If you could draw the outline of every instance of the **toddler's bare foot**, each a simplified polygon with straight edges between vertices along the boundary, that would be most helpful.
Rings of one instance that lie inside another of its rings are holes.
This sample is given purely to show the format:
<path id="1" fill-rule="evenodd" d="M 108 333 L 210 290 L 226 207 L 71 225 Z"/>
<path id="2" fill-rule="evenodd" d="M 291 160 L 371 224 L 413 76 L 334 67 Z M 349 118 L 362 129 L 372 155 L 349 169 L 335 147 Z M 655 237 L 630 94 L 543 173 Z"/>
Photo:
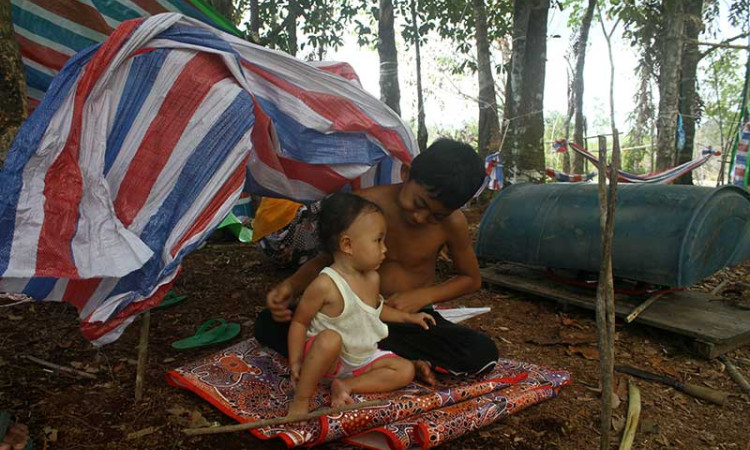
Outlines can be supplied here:
<path id="1" fill-rule="evenodd" d="M 334 379 L 331 384 L 331 406 L 335 408 L 341 407 L 345 405 L 355 403 L 354 399 L 351 398 L 350 393 L 343 381 L 338 379 Z"/>
<path id="2" fill-rule="evenodd" d="M 12 424 L 9 428 L 2 442 L 0 442 L 0 450 L 21 450 L 25 448 L 27 444 L 29 436 L 27 425 L 17 424 Z"/>
<path id="3" fill-rule="evenodd" d="M 302 399 L 295 398 L 290 405 L 286 418 L 290 418 L 300 416 L 305 414 L 309 412 L 309 398 L 300 398 Z"/>
<path id="4" fill-rule="evenodd" d="M 413 361 L 415 368 L 416 378 L 426 384 L 430 386 L 434 386 L 437 382 L 435 375 L 430 365 L 427 361 L 419 360 Z"/>

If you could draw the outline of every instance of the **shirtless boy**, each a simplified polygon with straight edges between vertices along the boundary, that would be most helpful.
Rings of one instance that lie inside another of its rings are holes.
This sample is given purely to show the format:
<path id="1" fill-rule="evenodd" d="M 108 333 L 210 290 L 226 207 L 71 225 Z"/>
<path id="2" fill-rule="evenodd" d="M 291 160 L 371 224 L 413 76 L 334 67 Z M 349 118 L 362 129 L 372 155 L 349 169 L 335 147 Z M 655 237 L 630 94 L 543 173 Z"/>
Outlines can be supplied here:
<path id="1" fill-rule="evenodd" d="M 408 312 L 424 311 L 435 317 L 436 325 L 427 330 L 413 324 L 388 323 L 389 336 L 378 344 L 380 348 L 414 361 L 418 376 L 428 383 L 436 381 L 431 370 L 458 375 L 476 374 L 493 367 L 498 357 L 497 349 L 491 338 L 472 329 L 449 322 L 429 306 L 468 294 L 481 288 L 481 279 L 478 263 L 470 241 L 467 220 L 459 208 L 475 195 L 483 184 L 485 175 L 481 159 L 469 145 L 448 139 L 439 139 L 413 160 L 411 167 L 404 165 L 402 169 L 403 183 L 369 188 L 354 193 L 376 204 L 382 209 L 387 221 L 386 246 L 389 250 L 379 270 L 382 293 L 391 307 Z M 332 264 L 331 255 L 322 252 L 298 269 L 296 273 L 275 286 L 267 295 L 267 309 L 261 312 L 255 323 L 255 335 L 259 342 L 287 356 L 287 335 L 292 313 L 290 306 L 292 299 L 303 291 L 325 266 Z M 456 276 L 435 285 L 435 270 L 438 253 L 445 244 L 452 256 Z"/>

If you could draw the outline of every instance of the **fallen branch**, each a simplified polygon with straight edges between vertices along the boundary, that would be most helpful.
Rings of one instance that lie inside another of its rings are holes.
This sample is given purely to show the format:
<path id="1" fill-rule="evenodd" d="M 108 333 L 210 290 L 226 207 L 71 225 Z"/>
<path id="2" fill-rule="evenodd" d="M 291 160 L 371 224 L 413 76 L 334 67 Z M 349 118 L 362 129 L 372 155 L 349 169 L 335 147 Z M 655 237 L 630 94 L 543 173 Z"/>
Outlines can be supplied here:
<path id="1" fill-rule="evenodd" d="M 723 406 L 730 394 L 710 388 L 687 383 L 680 382 L 673 378 L 656 374 L 628 366 L 616 366 L 615 370 L 622 373 L 626 373 L 646 380 L 658 382 L 672 387 L 689 395 L 718 405 Z"/>
<path id="2" fill-rule="evenodd" d="M 29 355 L 25 355 L 24 357 L 29 360 L 43 366 L 53 369 L 57 371 L 74 375 L 89 379 L 96 380 L 97 377 L 89 373 L 83 372 L 75 369 L 71 367 L 63 366 L 40 359 Z"/>
<path id="3" fill-rule="evenodd" d="M 627 416 L 627 420 L 620 445 L 619 450 L 630 450 L 632 446 L 638 425 L 641 408 L 641 398 L 640 391 L 634 382 L 629 381 L 628 386 L 628 396 L 629 400 Z"/>
<path id="4" fill-rule="evenodd" d="M 642 303 L 633 309 L 632 311 L 625 319 L 626 323 L 630 323 L 634 320 L 646 309 L 657 300 L 667 294 L 667 292 L 664 292 L 657 294 L 650 297 Z"/>
<path id="5" fill-rule="evenodd" d="M 720 358 L 721 362 L 725 365 L 731 377 L 742 389 L 746 393 L 750 395 L 750 384 L 739 371 L 736 366 L 732 363 L 726 355 L 722 355 L 718 358 Z"/>
<path id="6" fill-rule="evenodd" d="M 375 400 L 351 404 L 336 408 L 324 408 L 298 416 L 292 417 L 283 417 L 233 425 L 203 428 L 186 428 L 181 431 L 187 435 L 194 435 L 213 434 L 238 431 L 260 428 L 264 427 L 301 422 L 305 422 L 325 415 L 329 415 L 352 410 L 364 409 L 369 407 L 380 406 L 387 404 L 389 400 Z"/>

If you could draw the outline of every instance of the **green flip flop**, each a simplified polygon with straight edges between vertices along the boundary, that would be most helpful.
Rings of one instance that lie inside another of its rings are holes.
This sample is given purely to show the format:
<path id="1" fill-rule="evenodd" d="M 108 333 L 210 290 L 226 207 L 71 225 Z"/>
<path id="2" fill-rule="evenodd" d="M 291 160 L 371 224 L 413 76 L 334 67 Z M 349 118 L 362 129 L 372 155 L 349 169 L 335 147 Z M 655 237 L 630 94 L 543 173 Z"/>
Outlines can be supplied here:
<path id="1" fill-rule="evenodd" d="M 164 297 L 160 304 L 152 310 L 160 310 L 169 308 L 177 305 L 181 303 L 189 297 L 186 295 L 179 295 L 179 296 L 170 290 Z"/>
<path id="2" fill-rule="evenodd" d="M 235 235 L 240 242 L 245 243 L 251 242 L 253 233 L 252 229 L 250 229 L 244 226 L 239 218 L 237 218 L 231 211 L 226 218 L 222 222 L 218 227 L 218 229 L 227 228 L 231 233 Z"/>
<path id="3" fill-rule="evenodd" d="M 241 327 L 238 323 L 228 323 L 223 319 L 210 319 L 202 325 L 194 335 L 184 339 L 172 343 L 172 347 L 179 350 L 188 349 L 206 346 L 227 341 L 237 336 Z"/>

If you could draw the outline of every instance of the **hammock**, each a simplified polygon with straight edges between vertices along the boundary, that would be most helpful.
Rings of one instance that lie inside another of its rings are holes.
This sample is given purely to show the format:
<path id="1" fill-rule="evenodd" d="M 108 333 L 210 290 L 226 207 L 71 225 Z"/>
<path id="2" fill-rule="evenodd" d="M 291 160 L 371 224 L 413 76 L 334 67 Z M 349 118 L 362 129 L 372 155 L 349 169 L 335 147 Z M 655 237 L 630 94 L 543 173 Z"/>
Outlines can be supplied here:
<path id="1" fill-rule="evenodd" d="M 242 191 L 303 202 L 317 200 L 332 192 L 400 181 L 400 167 L 417 153 L 417 145 L 408 125 L 393 111 L 353 81 L 280 52 L 254 45 L 191 18 L 172 13 L 125 21 L 106 40 L 75 55 L 56 76 L 40 105 L 21 127 L 0 175 L 0 292 L 24 293 L 37 300 L 68 302 L 77 308 L 85 338 L 102 344 L 114 341 L 136 315 L 158 305 L 180 272 L 182 259 L 201 244 L 229 213 Z"/>
<path id="2" fill-rule="evenodd" d="M 655 172 L 643 175 L 633 174 L 622 170 L 618 170 L 618 181 L 629 183 L 643 183 L 668 184 L 683 175 L 692 171 L 706 163 L 712 157 L 722 154 L 709 146 L 702 151 L 702 155 L 697 158 L 670 169 L 660 172 Z M 599 164 L 598 158 L 583 148 L 571 142 L 568 142 L 563 139 L 555 141 L 557 152 L 564 151 L 565 147 L 570 146 L 577 153 L 581 155 L 596 166 Z M 570 182 L 587 181 L 591 179 L 595 173 L 584 175 L 567 174 L 560 172 L 548 168 L 545 173 L 553 179 L 568 178 Z M 575 179 L 580 177 L 580 181 Z"/>

